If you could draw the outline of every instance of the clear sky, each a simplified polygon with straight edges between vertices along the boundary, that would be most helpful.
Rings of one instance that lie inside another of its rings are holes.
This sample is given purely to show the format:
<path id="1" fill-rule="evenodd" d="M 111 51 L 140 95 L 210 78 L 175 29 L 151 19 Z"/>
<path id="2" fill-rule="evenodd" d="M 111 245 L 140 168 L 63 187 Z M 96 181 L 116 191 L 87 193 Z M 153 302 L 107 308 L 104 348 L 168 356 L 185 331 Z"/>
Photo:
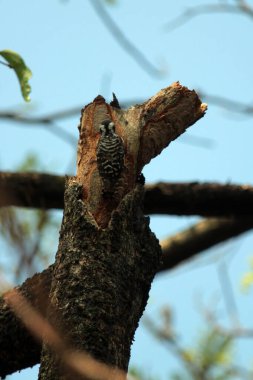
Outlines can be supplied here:
<path id="1" fill-rule="evenodd" d="M 196 1 L 179 0 L 175 2 L 164 0 L 149 1 L 145 0 L 131 1 L 118 0 L 115 5 L 108 5 L 105 1 L 106 10 L 131 42 L 139 49 L 152 64 L 164 72 L 159 78 L 150 75 L 124 50 L 103 24 L 88 0 L 51 1 L 17 0 L 0 0 L 0 49 L 11 49 L 20 53 L 33 72 L 31 100 L 30 104 L 25 104 L 21 97 L 17 81 L 13 72 L 0 65 L 0 110 L 17 110 L 34 116 L 85 105 L 100 93 L 109 101 L 113 90 L 120 101 L 141 99 L 146 100 L 162 88 L 177 80 L 191 89 L 199 90 L 210 95 L 217 95 L 248 104 L 253 101 L 252 84 L 253 55 L 252 50 L 253 19 L 241 14 L 227 13 L 215 13 L 198 16 L 179 28 L 169 32 L 164 31 L 166 23 L 178 16 L 190 5 L 207 4 L 211 1 Z M 150 163 L 144 172 L 147 182 L 166 181 L 216 181 L 222 183 L 252 183 L 252 141 L 253 135 L 252 118 L 229 112 L 210 102 L 206 116 Z M 147 316 L 159 320 L 159 309 L 165 305 L 171 306 L 175 313 L 175 326 L 183 341 L 191 346 L 205 324 L 198 305 L 202 302 L 208 306 L 216 296 L 221 315 L 226 315 L 217 272 L 217 256 L 228 259 L 228 268 L 240 313 L 241 322 L 250 327 L 249 307 L 250 297 L 241 296 L 239 288 L 240 278 L 248 268 L 247 258 L 252 254 L 252 234 L 248 233 L 241 238 L 220 246 L 199 260 L 157 277 L 152 287 L 149 304 L 146 310 Z M 75 172 L 75 146 L 68 144 L 47 129 L 35 124 L 28 127 L 0 120 L 1 136 L 0 164 L 2 170 L 14 170 L 29 152 L 36 153 L 48 172 L 62 174 Z M 168 351 L 154 340 L 141 324 L 133 346 L 131 364 L 138 366 L 164 380 L 176 365 Z M 151 227 L 160 239 L 194 223 L 198 218 L 157 217 L 151 218 Z M 72 134 L 76 140 L 79 115 L 60 121 L 56 124 Z M 251 358 L 248 341 L 243 345 L 246 355 L 238 355 L 239 364 L 250 364 Z M 17 380 L 35 378 L 34 369 L 8 377 Z M 226 1 L 232 5 L 236 1 Z"/>

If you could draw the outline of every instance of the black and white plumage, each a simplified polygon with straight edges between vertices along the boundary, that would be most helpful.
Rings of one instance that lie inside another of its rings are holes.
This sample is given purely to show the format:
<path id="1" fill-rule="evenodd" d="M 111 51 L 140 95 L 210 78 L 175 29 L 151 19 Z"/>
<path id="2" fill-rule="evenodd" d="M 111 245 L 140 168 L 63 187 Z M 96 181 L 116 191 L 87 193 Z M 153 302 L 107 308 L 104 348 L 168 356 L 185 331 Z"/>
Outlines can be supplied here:
<path id="1" fill-rule="evenodd" d="M 97 145 L 97 151 L 96 149 L 97 159 L 97 163 L 99 174 L 102 179 L 103 183 L 103 193 L 114 193 L 114 186 L 118 180 L 124 167 L 124 144 L 122 139 L 115 131 L 115 127 L 114 123 L 110 120 L 106 120 L 101 123 L 100 128 L 100 133 L 101 135 Z"/>

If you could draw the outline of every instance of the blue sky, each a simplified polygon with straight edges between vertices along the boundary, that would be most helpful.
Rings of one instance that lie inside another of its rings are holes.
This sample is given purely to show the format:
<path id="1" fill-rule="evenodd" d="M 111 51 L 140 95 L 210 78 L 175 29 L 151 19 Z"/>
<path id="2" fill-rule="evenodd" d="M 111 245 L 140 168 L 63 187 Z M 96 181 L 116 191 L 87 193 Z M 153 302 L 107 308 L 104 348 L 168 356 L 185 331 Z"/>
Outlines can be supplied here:
<path id="1" fill-rule="evenodd" d="M 124 33 L 142 52 L 152 64 L 163 70 L 164 75 L 158 78 L 148 75 L 122 48 L 102 23 L 88 0 L 53 0 L 35 1 L 1 0 L 0 5 L 1 16 L 0 33 L 0 49 L 11 49 L 20 53 L 33 72 L 31 102 L 27 105 L 22 100 L 15 75 L 4 66 L 0 66 L 0 110 L 17 110 L 35 116 L 86 104 L 100 94 L 110 101 L 112 90 L 121 101 L 133 99 L 147 99 L 161 89 L 178 80 L 189 88 L 247 103 L 253 102 L 251 70 L 253 62 L 252 45 L 253 20 L 241 14 L 213 14 L 198 16 L 176 30 L 166 33 L 164 26 L 170 20 L 176 17 L 190 5 L 189 1 L 183 0 L 172 2 L 162 0 L 150 1 L 140 0 L 133 2 L 118 0 L 115 6 L 106 5 L 106 9 Z M 252 183 L 252 145 L 253 131 L 251 118 L 229 112 L 210 103 L 206 116 L 193 126 L 188 131 L 148 165 L 144 172 L 147 182 L 166 181 L 210 181 L 240 183 Z M 166 304 L 175 310 L 175 325 L 183 341 L 191 345 L 205 324 L 197 306 L 200 299 L 209 306 L 213 297 L 220 297 L 219 306 L 224 316 L 225 309 L 217 273 L 217 264 L 211 257 L 224 257 L 230 261 L 228 267 L 242 322 L 250 327 L 249 308 L 250 296 L 242 296 L 239 289 L 240 278 L 248 268 L 247 258 L 252 254 L 252 236 L 249 232 L 242 238 L 230 242 L 209 253 L 210 260 L 206 260 L 206 255 L 199 260 L 157 277 L 152 287 L 149 304 L 146 311 L 149 316 L 157 319 L 161 307 Z M 37 125 L 27 127 L 0 120 L 1 133 L 0 170 L 14 170 L 28 153 L 36 153 L 48 172 L 63 174 L 75 174 L 75 148 L 47 130 Z M 131 362 L 164 379 L 176 364 L 165 349 L 153 339 L 141 324 L 136 336 Z M 156 217 L 151 218 L 151 227 L 160 239 L 194 223 L 198 217 Z M 77 128 L 79 115 L 56 123 L 78 139 Z M 212 140 L 212 146 L 208 148 L 191 144 L 195 136 Z M 8 377 L 13 380 L 34 378 L 34 369 Z M 246 354 L 241 360 L 243 365 L 252 363 L 252 356 L 247 348 L 250 344 L 246 342 L 244 347 Z M 210 2 L 194 0 L 194 5 Z"/>

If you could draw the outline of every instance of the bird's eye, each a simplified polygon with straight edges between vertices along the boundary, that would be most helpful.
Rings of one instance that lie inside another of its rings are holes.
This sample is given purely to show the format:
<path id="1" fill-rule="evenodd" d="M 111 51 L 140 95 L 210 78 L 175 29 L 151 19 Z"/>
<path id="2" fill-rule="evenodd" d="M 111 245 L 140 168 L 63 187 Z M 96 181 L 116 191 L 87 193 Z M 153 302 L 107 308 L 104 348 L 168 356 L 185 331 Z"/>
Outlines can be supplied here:
<path id="1" fill-rule="evenodd" d="M 114 122 L 110 122 L 108 127 L 109 129 L 110 130 L 114 132 L 115 132 L 115 126 Z"/>

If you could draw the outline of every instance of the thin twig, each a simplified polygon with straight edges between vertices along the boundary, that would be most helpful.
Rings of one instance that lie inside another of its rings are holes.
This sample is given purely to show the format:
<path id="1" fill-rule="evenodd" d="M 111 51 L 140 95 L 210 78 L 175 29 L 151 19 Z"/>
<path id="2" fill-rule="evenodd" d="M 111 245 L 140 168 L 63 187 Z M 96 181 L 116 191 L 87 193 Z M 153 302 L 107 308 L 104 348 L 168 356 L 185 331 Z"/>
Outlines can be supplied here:
<path id="1" fill-rule="evenodd" d="M 226 335 L 232 338 L 233 339 L 252 339 L 253 337 L 253 329 L 251 328 L 244 327 L 240 325 L 236 327 L 230 328 L 222 326 L 218 321 L 214 311 L 210 309 L 210 306 L 206 307 L 202 305 L 200 310 L 201 312 L 204 316 L 208 325 L 209 325 L 221 334 Z"/>
<path id="2" fill-rule="evenodd" d="M 200 369 L 198 366 L 197 362 L 186 360 L 185 349 L 179 344 L 179 339 L 175 339 L 174 335 L 168 336 L 166 333 L 164 334 L 163 328 L 160 328 L 155 325 L 154 321 L 146 316 L 143 320 L 144 325 L 151 334 L 168 348 L 173 355 L 178 359 L 187 372 L 189 371 L 193 378 L 197 380 L 201 378 L 201 380 L 207 380 L 202 372 L 200 378 Z"/>
<path id="3" fill-rule="evenodd" d="M 106 11 L 102 4 L 100 0 L 90 0 L 90 3 L 108 30 L 113 36 L 114 38 L 125 51 L 134 59 L 136 63 L 150 75 L 157 77 L 161 77 L 163 73 L 153 65 L 137 47 L 128 39 L 119 27 L 110 16 Z"/>
<path id="4" fill-rule="evenodd" d="M 200 148 L 208 149 L 212 149 L 215 147 L 216 143 L 213 139 L 205 137 L 198 136 L 190 134 L 187 133 L 180 136 L 175 142 L 182 143 Z"/>
<path id="5" fill-rule="evenodd" d="M 75 138 L 72 134 L 67 131 L 66 131 L 61 127 L 52 122 L 51 124 L 50 122 L 50 128 L 48 129 L 47 130 L 56 136 L 60 138 L 64 141 L 66 142 L 73 147 L 76 147 L 77 143 L 77 138 Z"/>
<path id="6" fill-rule="evenodd" d="M 232 286 L 229 275 L 227 266 L 225 262 L 221 261 L 218 265 L 217 267 L 217 271 L 220 284 L 224 301 L 227 312 L 228 317 L 230 318 L 235 328 L 239 326 L 239 314 L 235 299 L 235 298 Z"/>
<path id="7" fill-rule="evenodd" d="M 66 109 L 57 111 L 43 115 L 39 116 L 25 116 L 21 114 L 14 111 L 0 111 L 0 119 L 13 121 L 14 122 L 25 124 L 49 124 L 56 120 L 60 120 L 70 118 L 74 116 L 80 115 L 80 111 L 83 107 L 83 104 L 78 106 L 73 107 Z M 245 103 L 238 101 L 232 100 L 228 98 L 218 95 L 212 95 L 206 93 L 200 89 L 196 90 L 196 91 L 201 99 L 218 106 L 233 112 L 240 113 L 248 115 L 253 115 L 253 102 Z M 126 109 L 136 104 L 141 104 L 146 100 L 138 98 L 138 99 L 126 100 L 120 101 L 121 108 Z M 205 142 L 204 140 L 200 143 L 207 144 L 211 144 L 211 141 Z M 203 140 L 203 137 L 200 138 L 196 136 L 193 137 L 199 139 Z"/>
<path id="8" fill-rule="evenodd" d="M 8 63 L 1 60 L 0 59 L 0 64 L 1 64 L 10 68 L 12 68 L 12 66 Z"/>
<path id="9" fill-rule="evenodd" d="M 213 95 L 207 94 L 203 92 L 199 89 L 197 92 L 199 96 L 205 100 L 210 104 L 211 103 L 219 107 L 221 107 L 235 113 L 239 113 L 248 115 L 253 116 L 253 102 L 247 104 L 237 101 L 232 100 L 218 95 Z"/>
<path id="10" fill-rule="evenodd" d="M 246 15 L 251 17 L 253 16 L 253 12 L 250 8 L 246 8 L 240 5 L 235 5 L 222 3 L 218 4 L 208 4 L 191 7 L 187 9 L 181 14 L 177 17 L 173 19 L 165 25 L 164 29 L 169 32 L 178 28 L 184 25 L 193 19 L 194 17 L 205 14 L 218 13 L 242 13 Z"/>
<path id="11" fill-rule="evenodd" d="M 29 126 L 38 124 L 37 125 L 47 130 L 72 146 L 76 146 L 77 142 L 77 139 L 70 133 L 64 130 L 63 128 L 59 126 L 53 121 L 55 117 L 51 117 L 55 115 L 53 115 L 38 117 L 30 117 L 24 116 L 18 113 L 12 112 L 0 112 L 0 119 L 2 119 L 11 120 L 11 121 L 19 124 L 23 124 L 27 127 L 31 127 Z M 59 115 L 58 118 L 60 118 Z M 80 113 L 80 108 L 79 111 Z"/>

